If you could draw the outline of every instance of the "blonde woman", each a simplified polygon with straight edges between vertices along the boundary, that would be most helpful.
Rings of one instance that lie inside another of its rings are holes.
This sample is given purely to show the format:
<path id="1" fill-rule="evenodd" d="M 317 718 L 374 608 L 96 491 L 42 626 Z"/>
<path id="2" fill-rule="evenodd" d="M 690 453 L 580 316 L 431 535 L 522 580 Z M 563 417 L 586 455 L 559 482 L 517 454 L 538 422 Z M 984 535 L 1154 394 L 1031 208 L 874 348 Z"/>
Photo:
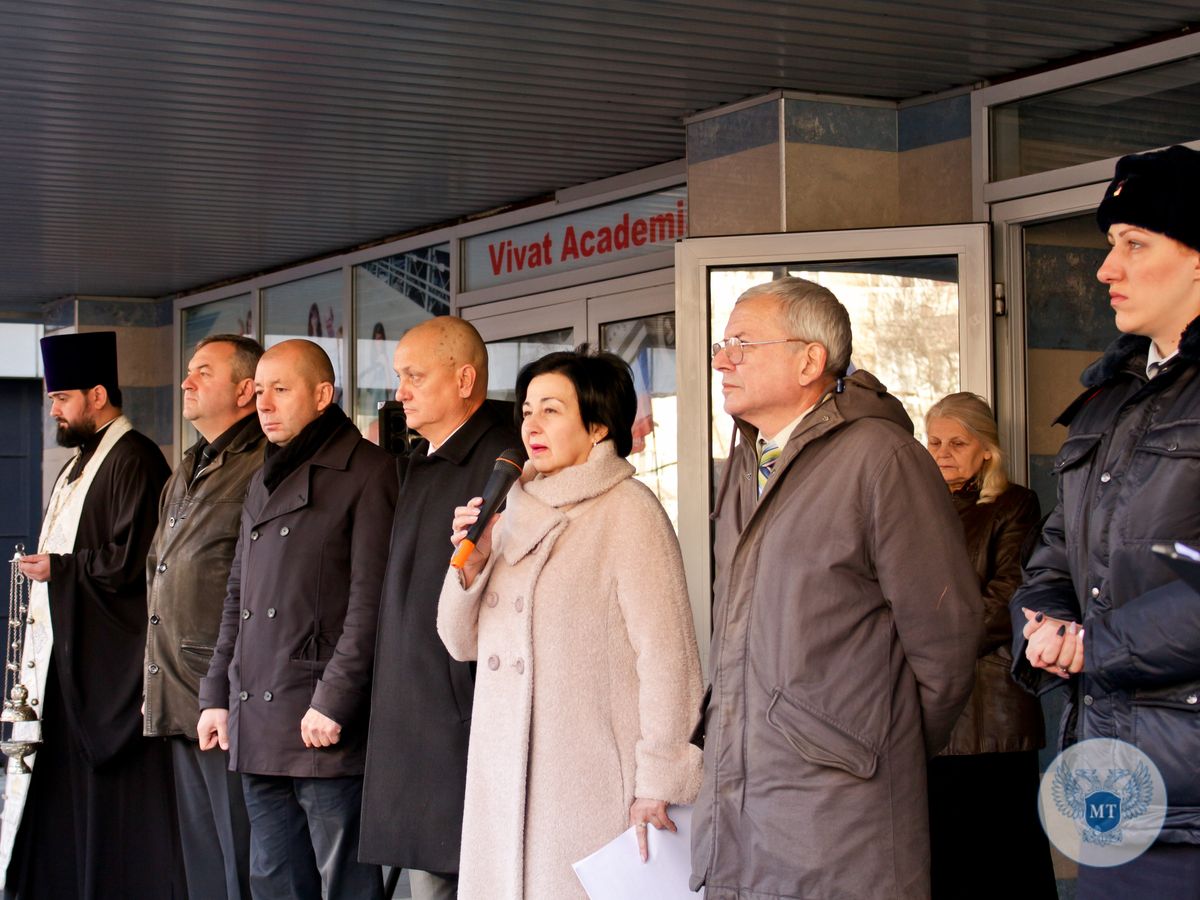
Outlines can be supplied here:
<path id="1" fill-rule="evenodd" d="M 945 480 L 962 523 L 969 556 L 979 577 L 984 604 L 985 638 L 979 649 L 974 690 L 954 729 L 948 747 L 929 764 L 932 897 L 936 899 L 966 896 L 1015 896 L 1053 900 L 1057 895 L 1048 845 L 1035 810 L 1039 776 L 1037 750 L 1045 744 L 1042 714 L 1038 701 L 1012 681 L 1010 598 L 1021 581 L 1022 550 L 1039 520 L 1039 501 L 1032 491 L 1008 481 L 994 417 L 988 403 L 973 393 L 951 393 L 936 403 L 926 415 L 927 446 Z M 980 817 L 976 804 L 982 790 L 996 799 Z M 987 863 L 1000 857 L 1020 863 L 996 867 Z"/>

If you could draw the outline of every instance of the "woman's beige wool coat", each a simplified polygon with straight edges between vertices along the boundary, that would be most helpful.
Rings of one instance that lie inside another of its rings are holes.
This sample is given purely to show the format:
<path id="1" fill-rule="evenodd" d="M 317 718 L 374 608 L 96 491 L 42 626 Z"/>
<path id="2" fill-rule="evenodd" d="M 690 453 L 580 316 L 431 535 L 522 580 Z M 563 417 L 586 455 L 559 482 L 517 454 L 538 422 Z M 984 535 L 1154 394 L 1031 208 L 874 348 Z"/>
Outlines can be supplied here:
<path id="1" fill-rule="evenodd" d="M 494 532 L 493 553 L 469 591 L 461 588 L 456 570 L 449 571 L 440 602 L 438 629 L 452 657 L 479 660 L 469 753 L 459 889 L 460 900 L 567 900 L 587 897 L 570 866 L 626 830 L 634 797 L 689 803 L 695 798 L 701 779 L 701 751 L 688 742 L 698 716 L 702 688 L 695 636 L 678 543 L 666 514 L 650 490 L 631 477 L 634 468 L 603 441 L 585 463 L 534 479 L 532 464 L 508 496 L 507 507 Z"/>

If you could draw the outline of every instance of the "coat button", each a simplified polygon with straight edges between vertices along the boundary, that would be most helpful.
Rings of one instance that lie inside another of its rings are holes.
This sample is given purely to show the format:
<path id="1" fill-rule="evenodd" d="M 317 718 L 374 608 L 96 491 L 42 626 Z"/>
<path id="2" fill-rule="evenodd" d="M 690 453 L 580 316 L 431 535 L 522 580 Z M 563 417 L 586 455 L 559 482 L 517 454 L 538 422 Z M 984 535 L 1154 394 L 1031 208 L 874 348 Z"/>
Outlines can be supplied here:
<path id="1" fill-rule="evenodd" d="M 515 663 L 514 666 L 518 674 L 523 674 L 524 670 L 524 664 L 523 659 L 518 658 Z"/>
<path id="2" fill-rule="evenodd" d="M 1091 590 L 1091 597 L 1098 597 L 1100 594 L 1100 589 L 1097 587 L 1093 587 Z"/>
<path id="3" fill-rule="evenodd" d="M 495 655 L 491 655 L 488 660 L 488 666 L 490 670 L 494 671 L 498 669 L 500 664 L 499 658 Z"/>
<path id="4" fill-rule="evenodd" d="M 290 532 L 290 527 L 286 526 L 281 527 L 279 532 L 280 536 L 286 537 Z"/>
<path id="5" fill-rule="evenodd" d="M 515 601 L 514 605 L 515 609 L 518 613 L 522 611 L 524 606 L 523 597 L 518 596 Z"/>
<path id="6" fill-rule="evenodd" d="M 495 607 L 498 602 L 498 594 L 493 591 L 485 594 L 484 601 L 489 607 Z"/>
<path id="7" fill-rule="evenodd" d="M 1085 706 L 1092 706 L 1094 702 L 1093 696 L 1089 694 L 1084 696 L 1083 701 Z"/>
<path id="8" fill-rule="evenodd" d="M 252 541 L 256 541 L 259 537 L 259 531 L 255 530 L 251 532 L 250 537 Z"/>
<path id="9" fill-rule="evenodd" d="M 276 609 L 272 607 L 269 607 L 266 612 L 268 618 L 274 618 L 276 615 Z"/>
<path id="10" fill-rule="evenodd" d="M 160 563 L 156 570 L 160 573 L 167 571 L 167 566 L 164 561 L 164 563 Z"/>
<path id="11" fill-rule="evenodd" d="M 1107 483 L 1111 481 L 1111 474 L 1108 472 L 1104 472 L 1100 477 L 1101 483 Z"/>
<path id="12" fill-rule="evenodd" d="M 153 675 L 159 673 L 159 665 L 151 663 L 147 668 L 148 672 Z"/>
<path id="13" fill-rule="evenodd" d="M 1170 452 L 1175 452 L 1178 448 L 1178 444 L 1171 442 L 1173 443 L 1168 444 L 1167 449 Z"/>
<path id="14" fill-rule="evenodd" d="M 1195 694 L 1190 694 L 1185 698 L 1185 702 L 1190 705 L 1194 705 L 1197 704 L 1199 697 Z"/>
<path id="15" fill-rule="evenodd" d="M 272 701 L 273 697 L 273 693 L 270 691 L 264 691 L 262 697 L 264 701 L 268 702 Z"/>
<path id="16" fill-rule="evenodd" d="M 160 618 L 155 614 L 151 616 L 149 621 L 152 625 L 156 625 L 160 623 Z"/>
<path id="17" fill-rule="evenodd" d="M 238 694 L 240 701 L 245 701 L 249 699 L 249 693 L 244 690 Z"/>
<path id="18" fill-rule="evenodd" d="M 243 620 L 247 620 L 252 617 L 252 612 L 248 609 L 243 609 L 242 616 Z"/>
<path id="19" fill-rule="evenodd" d="M 169 517 L 168 522 L 169 527 L 174 527 L 176 523 L 176 520 L 174 516 L 170 516 L 172 517 Z"/>

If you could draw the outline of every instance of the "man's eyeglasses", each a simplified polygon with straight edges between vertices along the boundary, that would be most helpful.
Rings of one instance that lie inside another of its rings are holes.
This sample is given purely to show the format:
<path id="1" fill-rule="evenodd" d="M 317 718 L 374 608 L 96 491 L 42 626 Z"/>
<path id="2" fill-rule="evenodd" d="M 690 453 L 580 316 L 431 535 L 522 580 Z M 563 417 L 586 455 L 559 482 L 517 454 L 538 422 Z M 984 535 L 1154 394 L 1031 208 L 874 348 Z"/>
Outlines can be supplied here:
<path id="1" fill-rule="evenodd" d="M 756 341 L 744 341 L 736 337 L 732 337 L 713 343 L 711 347 L 711 357 L 715 359 L 718 353 L 724 351 L 728 362 L 732 365 L 739 365 L 744 359 L 744 348 L 772 344 L 797 342 L 808 343 L 804 338 L 793 338 Z"/>

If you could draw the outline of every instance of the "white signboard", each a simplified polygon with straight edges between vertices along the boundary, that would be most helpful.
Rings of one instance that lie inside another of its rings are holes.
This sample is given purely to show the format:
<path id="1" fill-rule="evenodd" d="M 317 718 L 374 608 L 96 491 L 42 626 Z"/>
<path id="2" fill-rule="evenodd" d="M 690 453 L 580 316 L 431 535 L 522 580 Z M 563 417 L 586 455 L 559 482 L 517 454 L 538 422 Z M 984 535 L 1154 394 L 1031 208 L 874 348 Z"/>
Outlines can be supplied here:
<path id="1" fill-rule="evenodd" d="M 471 291 L 660 251 L 686 236 L 686 186 L 635 197 L 614 203 L 469 238 L 463 242 L 464 290 Z"/>

